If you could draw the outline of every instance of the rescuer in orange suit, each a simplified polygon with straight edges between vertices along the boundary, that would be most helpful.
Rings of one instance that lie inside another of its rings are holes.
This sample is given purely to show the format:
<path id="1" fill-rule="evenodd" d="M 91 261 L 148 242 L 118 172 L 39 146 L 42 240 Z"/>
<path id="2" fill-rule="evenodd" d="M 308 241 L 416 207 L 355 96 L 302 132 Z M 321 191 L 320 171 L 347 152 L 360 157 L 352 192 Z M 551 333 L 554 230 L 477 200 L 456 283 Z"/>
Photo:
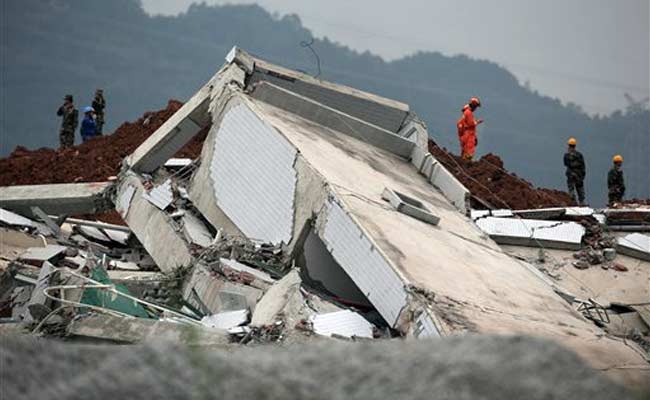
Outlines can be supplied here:
<path id="1" fill-rule="evenodd" d="M 475 153 L 477 144 L 476 127 L 484 121 L 481 119 L 475 120 L 473 113 L 481 104 L 479 98 L 473 97 L 466 106 L 463 107 L 463 115 L 458 122 L 458 132 L 461 144 L 461 158 L 471 161 Z"/>

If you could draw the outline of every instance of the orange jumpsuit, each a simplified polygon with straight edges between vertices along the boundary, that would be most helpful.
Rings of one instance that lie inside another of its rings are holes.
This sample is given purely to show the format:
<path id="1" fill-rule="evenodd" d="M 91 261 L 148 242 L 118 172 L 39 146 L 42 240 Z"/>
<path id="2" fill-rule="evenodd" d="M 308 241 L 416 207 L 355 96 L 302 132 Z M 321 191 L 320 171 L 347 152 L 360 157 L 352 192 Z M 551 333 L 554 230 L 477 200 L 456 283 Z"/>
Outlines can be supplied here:
<path id="1" fill-rule="evenodd" d="M 464 132 L 460 139 L 461 143 L 461 155 L 463 158 L 471 160 L 475 154 L 477 142 L 476 132 L 476 128 L 478 124 L 473 115 L 471 108 L 466 107 L 463 112 L 462 122 L 464 130 Z"/>

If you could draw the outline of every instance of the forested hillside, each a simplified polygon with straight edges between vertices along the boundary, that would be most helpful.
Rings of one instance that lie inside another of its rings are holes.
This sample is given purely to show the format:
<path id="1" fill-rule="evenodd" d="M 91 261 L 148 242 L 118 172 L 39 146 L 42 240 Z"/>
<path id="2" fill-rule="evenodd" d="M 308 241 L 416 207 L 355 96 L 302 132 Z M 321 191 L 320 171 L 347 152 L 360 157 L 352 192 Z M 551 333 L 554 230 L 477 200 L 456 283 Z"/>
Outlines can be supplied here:
<path id="1" fill-rule="evenodd" d="M 55 113 L 65 93 L 75 94 L 77 106 L 88 105 L 96 87 L 104 88 L 108 102 L 107 127 L 109 132 L 125 120 L 133 120 L 145 110 L 162 108 L 170 98 L 185 100 L 220 67 L 228 50 L 235 44 L 269 61 L 315 74 L 317 70 L 314 56 L 299 43 L 312 37 L 296 16 L 275 17 L 258 6 L 193 6 L 179 17 L 152 17 L 143 12 L 137 0 L 2 0 L 1 5 L 1 86 L 0 115 L 1 155 L 7 155 L 17 144 L 32 148 L 56 145 L 59 121 Z M 562 157 L 568 135 L 577 137 L 588 164 L 587 191 L 593 205 L 603 205 L 605 197 L 605 176 L 613 154 L 623 153 L 630 196 L 650 197 L 650 113 L 646 105 L 638 105 L 606 117 L 589 117 L 575 105 L 564 105 L 558 100 L 542 96 L 521 84 L 505 69 L 493 63 L 462 56 L 448 57 L 438 53 L 421 53 L 388 63 L 369 53 L 360 54 L 327 39 L 314 41 L 313 47 L 320 57 L 323 79 L 335 81 L 406 102 L 427 122 L 431 134 L 438 143 L 456 150 L 455 122 L 465 101 L 472 95 L 480 96 L 485 106 L 478 112 L 486 121 L 479 131 L 479 153 L 495 152 L 503 158 L 508 168 L 538 185 L 564 188 Z"/>

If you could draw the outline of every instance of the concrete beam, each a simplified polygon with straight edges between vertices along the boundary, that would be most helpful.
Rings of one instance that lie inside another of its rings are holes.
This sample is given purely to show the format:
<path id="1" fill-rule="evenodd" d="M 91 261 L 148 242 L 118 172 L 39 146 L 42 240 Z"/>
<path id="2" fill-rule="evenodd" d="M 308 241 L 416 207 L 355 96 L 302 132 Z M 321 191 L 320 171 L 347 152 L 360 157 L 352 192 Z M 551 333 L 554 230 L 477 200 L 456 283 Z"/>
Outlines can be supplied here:
<path id="1" fill-rule="evenodd" d="M 208 115 L 208 109 L 210 94 L 210 86 L 206 85 L 189 100 L 170 118 L 137 148 L 127 161 L 131 168 L 140 172 L 151 172 L 161 166 L 188 142 L 195 135 L 211 121 Z"/>
<path id="2" fill-rule="evenodd" d="M 122 343 L 147 343 L 153 340 L 169 341 L 188 345 L 217 346 L 227 345 L 229 342 L 227 333 L 223 330 L 160 320 L 137 318 L 129 318 L 100 314 L 91 314 L 82 318 L 75 319 L 68 327 L 68 334 L 73 336 L 104 340 Z"/>
<path id="3" fill-rule="evenodd" d="M 212 119 L 210 107 L 211 99 L 220 96 L 232 82 L 241 87 L 244 85 L 245 71 L 235 64 L 228 64 L 219 71 L 168 120 L 146 140 L 141 144 L 127 160 L 128 165 L 137 172 L 151 172 L 161 166 L 178 151 L 194 136 L 203 128 L 209 125 Z"/>
<path id="4" fill-rule="evenodd" d="M 332 108 L 268 82 L 259 82 L 251 94 L 252 97 L 316 123 L 353 137 L 405 158 L 409 158 L 415 143 L 387 130 Z"/>
<path id="5" fill-rule="evenodd" d="M 28 217 L 35 217 L 32 213 L 31 207 L 37 207 L 49 214 L 59 215 L 82 214 L 92 214 L 106 210 L 110 207 L 110 201 L 104 196 L 104 192 L 112 184 L 109 182 L 95 183 L 55 184 L 20 186 L 0 187 L 0 207 Z"/>

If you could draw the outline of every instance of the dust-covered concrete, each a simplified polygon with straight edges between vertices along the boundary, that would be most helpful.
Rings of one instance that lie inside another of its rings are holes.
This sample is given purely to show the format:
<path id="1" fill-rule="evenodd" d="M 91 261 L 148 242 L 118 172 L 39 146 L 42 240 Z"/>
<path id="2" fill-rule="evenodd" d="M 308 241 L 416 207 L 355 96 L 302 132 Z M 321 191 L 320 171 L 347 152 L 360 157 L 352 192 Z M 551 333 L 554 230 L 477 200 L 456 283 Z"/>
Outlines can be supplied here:
<path id="1" fill-rule="evenodd" d="M 175 399 L 179 398 L 224 399 L 432 399 L 626 399 L 631 397 L 624 389 L 608 381 L 598 372 L 590 369 L 571 352 L 551 342 L 521 337 L 468 336 L 432 341 L 394 341 L 375 343 L 322 342 L 308 346 L 239 348 L 228 351 L 215 349 L 183 347 L 160 343 L 143 346 L 114 346 L 84 345 L 43 340 L 31 340 L 3 337 L 0 342 L 0 397 L 13 400 L 46 398 L 85 399 L 105 398 L 126 399 Z"/>

